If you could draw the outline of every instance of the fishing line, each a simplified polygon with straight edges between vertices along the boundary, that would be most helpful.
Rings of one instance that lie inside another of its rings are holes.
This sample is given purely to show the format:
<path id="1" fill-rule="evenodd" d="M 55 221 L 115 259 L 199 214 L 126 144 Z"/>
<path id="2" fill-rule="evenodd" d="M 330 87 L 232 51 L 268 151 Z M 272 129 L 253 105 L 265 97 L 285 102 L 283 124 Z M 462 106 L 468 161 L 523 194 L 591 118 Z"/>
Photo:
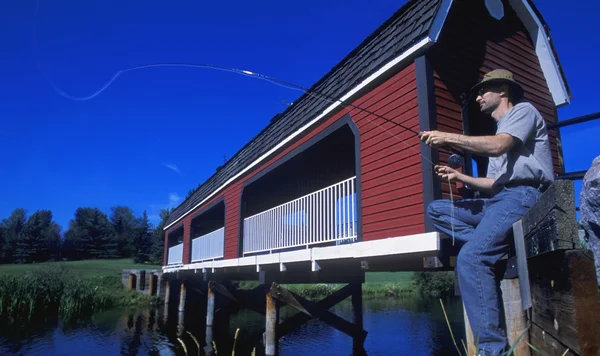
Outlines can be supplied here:
<path id="1" fill-rule="evenodd" d="M 198 68 L 218 70 L 232 73 L 266 81 L 275 85 L 288 89 L 300 91 L 309 96 L 319 98 L 327 101 L 331 103 L 338 103 L 344 108 L 352 108 L 368 114 L 363 117 L 365 119 L 383 131 L 386 132 L 410 149 L 414 151 L 426 161 L 435 167 L 436 164 L 407 142 L 391 131 L 383 127 L 369 118 L 370 114 L 386 122 L 390 123 L 414 134 L 419 136 L 419 132 L 400 123 L 355 104 L 349 103 L 326 94 L 321 93 L 291 82 L 247 70 L 218 65 L 199 63 L 175 62 L 156 63 L 134 66 L 119 70 L 102 86 L 97 90 L 91 94 L 86 96 L 73 96 L 60 89 L 43 71 L 36 58 L 34 59 L 38 70 L 54 90 L 57 93 L 67 99 L 77 101 L 87 101 L 95 98 L 106 90 L 122 75 L 126 73 L 142 69 L 166 67 Z M 36 52 L 36 26 L 40 0 L 38 0 L 35 7 L 33 29 L 33 50 L 35 56 Z M 448 181 L 450 190 L 451 210 L 452 237 L 454 245 L 454 209 L 453 196 L 450 178 L 448 177 Z"/>

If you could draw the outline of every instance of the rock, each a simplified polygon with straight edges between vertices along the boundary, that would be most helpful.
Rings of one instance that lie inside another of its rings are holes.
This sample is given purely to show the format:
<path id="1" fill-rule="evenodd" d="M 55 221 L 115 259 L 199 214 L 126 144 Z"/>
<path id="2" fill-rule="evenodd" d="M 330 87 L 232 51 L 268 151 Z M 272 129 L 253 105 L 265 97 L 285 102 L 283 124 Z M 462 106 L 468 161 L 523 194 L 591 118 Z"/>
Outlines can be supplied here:
<path id="1" fill-rule="evenodd" d="M 580 225 L 585 231 L 585 239 L 587 246 L 593 253 L 595 261 L 596 273 L 598 285 L 600 286 L 600 155 L 594 159 L 594 161 L 584 177 L 582 190 L 580 196 Z"/>

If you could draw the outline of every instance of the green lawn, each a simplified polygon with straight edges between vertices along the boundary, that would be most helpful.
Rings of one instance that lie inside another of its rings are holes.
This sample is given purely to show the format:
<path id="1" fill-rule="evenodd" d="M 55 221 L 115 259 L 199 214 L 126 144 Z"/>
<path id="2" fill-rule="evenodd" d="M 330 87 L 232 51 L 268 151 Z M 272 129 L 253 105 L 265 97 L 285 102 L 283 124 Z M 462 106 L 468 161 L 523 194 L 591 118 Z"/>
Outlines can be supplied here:
<path id="1" fill-rule="evenodd" d="M 412 277 L 414 273 L 412 272 L 367 272 L 365 276 L 365 280 L 366 284 L 389 284 L 391 283 L 395 285 L 401 286 L 404 288 L 412 288 L 413 286 Z"/>
<path id="2" fill-rule="evenodd" d="M 62 264 L 82 277 L 87 278 L 99 276 L 116 275 L 120 276 L 122 269 L 160 269 L 162 266 L 143 264 L 134 264 L 131 259 L 119 259 L 115 260 L 89 260 L 62 262 L 52 262 L 28 264 L 10 264 L 0 265 L 0 275 L 17 275 L 24 274 L 29 271 L 36 269 L 48 267 L 53 265 Z"/>

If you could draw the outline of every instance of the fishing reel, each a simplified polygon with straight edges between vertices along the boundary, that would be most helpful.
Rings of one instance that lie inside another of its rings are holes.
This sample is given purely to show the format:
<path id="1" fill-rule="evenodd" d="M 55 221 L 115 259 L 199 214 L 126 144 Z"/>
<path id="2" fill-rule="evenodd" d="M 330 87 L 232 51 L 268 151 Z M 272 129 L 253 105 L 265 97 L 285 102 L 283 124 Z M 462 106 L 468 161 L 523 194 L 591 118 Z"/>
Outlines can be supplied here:
<path id="1" fill-rule="evenodd" d="M 456 169 L 464 167 L 464 157 L 457 153 L 453 153 L 455 154 L 450 155 L 448 159 L 448 166 L 454 169 Z"/>

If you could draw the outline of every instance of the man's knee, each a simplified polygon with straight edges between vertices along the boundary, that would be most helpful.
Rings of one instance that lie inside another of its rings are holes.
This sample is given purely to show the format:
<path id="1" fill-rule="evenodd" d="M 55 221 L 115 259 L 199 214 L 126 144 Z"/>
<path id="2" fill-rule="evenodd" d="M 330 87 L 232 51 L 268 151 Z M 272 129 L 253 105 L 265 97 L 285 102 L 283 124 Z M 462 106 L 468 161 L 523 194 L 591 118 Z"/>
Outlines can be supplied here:
<path id="1" fill-rule="evenodd" d="M 444 207 L 448 204 L 444 202 L 446 201 L 440 200 L 433 200 L 427 207 L 427 214 L 431 219 L 435 219 L 440 217 L 440 216 L 444 215 Z"/>

